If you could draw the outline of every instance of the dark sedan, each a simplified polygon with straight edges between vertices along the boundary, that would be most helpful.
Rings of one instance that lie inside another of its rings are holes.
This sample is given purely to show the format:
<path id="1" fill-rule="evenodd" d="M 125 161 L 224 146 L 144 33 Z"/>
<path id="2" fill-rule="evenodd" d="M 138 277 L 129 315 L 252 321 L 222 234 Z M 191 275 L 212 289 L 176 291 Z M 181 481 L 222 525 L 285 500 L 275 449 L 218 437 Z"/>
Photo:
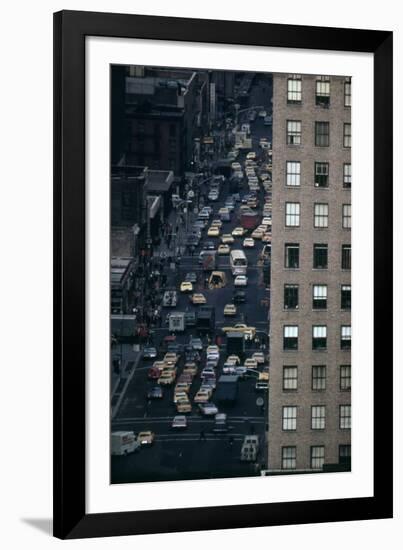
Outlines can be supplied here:
<path id="1" fill-rule="evenodd" d="M 163 391 L 161 387 L 159 386 L 154 386 L 148 391 L 147 395 L 147 399 L 162 399 L 163 397 Z"/>

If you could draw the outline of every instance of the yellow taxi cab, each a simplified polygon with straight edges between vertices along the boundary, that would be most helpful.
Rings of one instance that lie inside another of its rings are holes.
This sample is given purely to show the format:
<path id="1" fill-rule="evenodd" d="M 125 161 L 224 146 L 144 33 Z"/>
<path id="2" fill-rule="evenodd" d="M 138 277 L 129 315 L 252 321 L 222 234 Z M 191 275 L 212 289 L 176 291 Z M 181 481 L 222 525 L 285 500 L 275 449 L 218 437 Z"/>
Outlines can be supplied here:
<path id="1" fill-rule="evenodd" d="M 193 285 L 191 282 L 187 281 L 183 281 L 180 286 L 180 291 L 184 293 L 187 292 L 192 292 L 193 290 Z"/>
<path id="2" fill-rule="evenodd" d="M 202 293 L 194 293 L 194 294 L 190 296 L 190 301 L 195 305 L 202 304 L 206 304 L 207 301 L 205 297 Z"/>
<path id="3" fill-rule="evenodd" d="M 137 440 L 140 442 L 141 446 L 149 446 L 153 444 L 154 443 L 155 435 L 152 431 L 141 431 L 137 436 Z"/>

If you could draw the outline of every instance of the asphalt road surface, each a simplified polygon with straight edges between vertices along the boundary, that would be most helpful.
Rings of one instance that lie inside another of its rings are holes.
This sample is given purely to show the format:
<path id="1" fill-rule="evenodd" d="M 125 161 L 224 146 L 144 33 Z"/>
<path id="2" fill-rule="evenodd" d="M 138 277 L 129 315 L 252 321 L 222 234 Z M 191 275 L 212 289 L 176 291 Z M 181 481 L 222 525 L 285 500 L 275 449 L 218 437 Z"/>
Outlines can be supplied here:
<path id="1" fill-rule="evenodd" d="M 238 397 L 233 405 L 219 405 L 219 411 L 227 414 L 229 430 L 224 434 L 213 433 L 214 417 L 203 417 L 194 403 L 191 411 L 188 415 L 188 428 L 176 432 L 171 426 L 173 418 L 177 413 L 173 400 L 174 386 L 163 388 L 164 394 L 162 399 L 148 400 L 147 395 L 149 388 L 156 385 L 156 381 L 148 379 L 148 371 L 154 360 L 140 359 L 129 383 L 117 413 L 112 422 L 112 431 L 123 430 L 141 431 L 150 430 L 155 434 L 154 444 L 128 456 L 111 456 L 111 482 L 116 483 L 245 476 L 260 475 L 260 470 L 265 467 L 267 443 L 267 394 L 255 391 L 256 376 L 238 381 Z M 222 242 L 219 237 L 207 237 L 208 224 L 203 231 L 201 242 L 192 255 L 188 250 L 182 257 L 178 267 L 169 271 L 167 286 L 178 288 L 179 301 L 175 309 L 179 311 L 197 311 L 198 306 L 191 304 L 188 294 L 179 293 L 179 286 L 189 271 L 197 272 L 197 282 L 194 290 L 205 295 L 208 305 L 214 305 L 216 313 L 216 325 L 211 340 L 223 335 L 221 327 L 242 321 L 256 328 L 260 337 L 258 342 L 249 343 L 245 353 L 248 358 L 255 351 L 261 351 L 260 345 L 269 331 L 268 289 L 264 283 L 261 263 L 258 259 L 264 243 L 255 240 L 255 249 L 242 249 L 243 238 L 237 237 L 230 248 L 244 250 L 248 260 L 248 286 L 241 289 L 246 291 L 246 302 L 237 306 L 237 317 L 224 317 L 224 306 L 232 301 L 234 286 L 229 264 L 229 256 L 219 256 L 217 269 L 226 272 L 228 284 L 224 288 L 211 290 L 205 288 L 205 275 L 198 263 L 198 256 L 206 241 L 214 241 L 217 246 Z M 257 460 L 252 463 L 240 462 L 240 450 L 245 435 L 252 433 L 259 435 L 261 447 Z M 266 136 L 271 142 L 271 126 L 265 126 L 258 116 L 251 126 L 253 148 L 258 156 L 258 164 L 265 161 L 265 155 L 259 147 L 259 139 Z M 265 105 L 272 111 L 267 99 L 270 92 L 258 83 L 251 88 L 250 105 Z M 154 329 L 153 344 L 160 349 L 164 337 L 168 334 L 167 314 L 174 309 L 164 307 L 161 326 Z M 221 188 L 218 201 L 205 203 L 213 207 L 214 211 L 210 218 L 210 222 L 218 217 L 217 213 L 231 193 L 227 181 Z M 229 233 L 239 224 L 239 202 L 231 216 L 231 221 L 223 222 L 220 234 Z M 196 328 L 188 328 L 182 333 L 178 333 L 176 342 L 187 344 L 191 336 L 199 337 Z M 224 338 L 218 367 L 217 381 L 227 356 Z M 189 396 L 191 402 L 201 383 L 199 374 L 194 378 Z M 204 365 L 207 340 L 205 335 L 203 341 L 204 347 L 199 373 Z M 259 210 L 263 207 L 264 192 L 260 184 L 259 199 Z M 131 346 L 125 345 L 123 350 L 126 359 L 130 359 Z M 248 192 L 246 178 L 240 189 L 241 197 Z M 264 406 L 257 406 L 257 397 L 264 397 Z M 237 160 L 243 165 L 246 157 L 244 152 Z M 179 374 L 183 367 L 184 361 L 183 356 L 179 363 Z M 165 355 L 161 350 L 158 360 Z M 214 402 L 214 393 L 210 401 Z"/>

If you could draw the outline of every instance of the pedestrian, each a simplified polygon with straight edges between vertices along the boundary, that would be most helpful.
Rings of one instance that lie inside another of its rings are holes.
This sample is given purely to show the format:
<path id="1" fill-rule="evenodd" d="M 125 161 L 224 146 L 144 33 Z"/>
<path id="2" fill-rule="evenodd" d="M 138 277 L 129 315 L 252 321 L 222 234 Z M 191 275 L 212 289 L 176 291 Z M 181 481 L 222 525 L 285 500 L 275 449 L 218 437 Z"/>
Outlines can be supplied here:
<path id="1" fill-rule="evenodd" d="M 206 440 L 205 431 L 202 429 L 200 432 L 200 441 L 204 441 Z"/>

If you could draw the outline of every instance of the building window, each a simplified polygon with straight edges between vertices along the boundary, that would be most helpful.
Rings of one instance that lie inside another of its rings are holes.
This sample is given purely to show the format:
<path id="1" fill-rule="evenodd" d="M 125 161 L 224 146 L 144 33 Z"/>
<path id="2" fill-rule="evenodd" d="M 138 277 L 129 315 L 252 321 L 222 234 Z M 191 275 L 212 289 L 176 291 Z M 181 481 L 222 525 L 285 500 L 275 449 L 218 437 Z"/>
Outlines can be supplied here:
<path id="1" fill-rule="evenodd" d="M 287 84 L 287 103 L 292 104 L 300 104 L 302 100 L 302 84 L 301 77 L 294 77 L 288 79 Z"/>
<path id="2" fill-rule="evenodd" d="M 301 143 L 301 121 L 291 120 L 287 120 L 287 144 L 292 145 L 300 145 Z"/>
<path id="3" fill-rule="evenodd" d="M 342 227 L 347 229 L 351 229 L 351 204 L 343 204 L 342 207 Z"/>
<path id="4" fill-rule="evenodd" d="M 329 122 L 325 122 L 321 121 L 322 122 L 315 122 L 315 145 L 321 147 L 325 147 L 329 146 Z"/>
<path id="5" fill-rule="evenodd" d="M 286 185 L 289 186 L 300 186 L 300 162 L 298 161 L 287 161 L 286 164 Z"/>
<path id="6" fill-rule="evenodd" d="M 282 410 L 282 427 L 284 431 L 296 430 L 297 411 L 297 407 L 295 406 L 284 406 Z"/>
<path id="7" fill-rule="evenodd" d="M 343 168 L 343 188 L 350 189 L 351 187 L 351 163 L 344 163 Z"/>
<path id="8" fill-rule="evenodd" d="M 285 267 L 295 269 L 299 268 L 299 244 L 291 243 L 286 243 L 285 246 Z"/>
<path id="9" fill-rule="evenodd" d="M 324 365 L 315 365 L 317 366 L 312 366 L 312 390 L 315 391 L 322 391 L 326 389 L 326 366 Z"/>
<path id="10" fill-rule="evenodd" d="M 347 405 L 340 405 L 339 410 L 339 425 L 340 429 L 351 429 L 351 405 L 349 404 Z"/>
<path id="11" fill-rule="evenodd" d="M 329 77 L 320 77 L 316 82 L 316 93 L 315 98 L 317 106 L 325 107 L 329 107 L 330 103 L 330 82 Z"/>
<path id="12" fill-rule="evenodd" d="M 323 446 L 312 446 L 311 449 L 311 469 L 318 469 L 318 470 L 323 468 L 325 455 L 325 447 Z"/>
<path id="13" fill-rule="evenodd" d="M 325 429 L 325 423 L 326 407 L 322 405 L 318 406 L 312 406 L 311 409 L 311 429 Z"/>
<path id="14" fill-rule="evenodd" d="M 351 445 L 349 444 L 347 445 L 339 445 L 339 464 L 348 465 L 352 464 L 351 463 Z"/>
<path id="15" fill-rule="evenodd" d="M 351 123 L 344 123 L 343 128 L 343 146 L 347 148 L 351 148 Z"/>
<path id="16" fill-rule="evenodd" d="M 313 249 L 313 269 L 327 269 L 328 265 L 328 244 L 314 244 Z"/>
<path id="17" fill-rule="evenodd" d="M 345 107 L 351 107 L 351 78 L 349 77 L 347 77 L 345 82 L 344 85 L 344 103 Z"/>
<path id="18" fill-rule="evenodd" d="M 286 207 L 285 212 L 285 225 L 288 227 L 298 227 L 300 224 L 300 203 L 296 202 L 286 202 L 285 207 Z"/>
<path id="19" fill-rule="evenodd" d="M 341 257 L 341 265 L 342 269 L 351 270 L 351 245 L 349 244 L 344 244 L 343 246 L 342 244 Z"/>
<path id="20" fill-rule="evenodd" d="M 286 325 L 283 328 L 283 350 L 298 350 L 298 326 L 292 325 L 294 326 Z"/>
<path id="21" fill-rule="evenodd" d="M 329 173 L 329 163 L 325 162 L 315 162 L 315 187 L 319 187 L 324 188 L 328 187 Z"/>
<path id="22" fill-rule="evenodd" d="M 342 285 L 341 288 L 341 309 L 350 310 L 351 308 L 351 285 Z"/>
<path id="23" fill-rule="evenodd" d="M 284 284 L 284 309 L 298 309 L 299 288 L 298 285 L 292 284 Z"/>
<path id="24" fill-rule="evenodd" d="M 351 390 L 351 365 L 340 365 L 340 390 L 344 391 L 348 391 Z"/>
<path id="25" fill-rule="evenodd" d="M 282 447 L 282 469 L 285 470 L 291 470 L 296 469 L 296 446 L 288 446 L 286 447 Z"/>
<path id="26" fill-rule="evenodd" d="M 319 309 L 323 310 L 327 308 L 327 285 L 313 285 L 313 303 L 312 305 L 313 309 Z"/>
<path id="27" fill-rule="evenodd" d="M 327 325 L 316 325 L 312 327 L 312 350 L 325 350 L 327 347 Z"/>
<path id="28" fill-rule="evenodd" d="M 328 204 L 326 203 L 315 203 L 314 206 L 314 227 L 317 228 L 327 228 L 328 226 Z"/>
<path id="29" fill-rule="evenodd" d="M 297 366 L 283 366 L 283 390 L 288 391 L 297 390 L 298 386 L 298 370 Z"/>
<path id="30" fill-rule="evenodd" d="M 340 346 L 342 350 L 350 350 L 351 348 L 351 325 L 342 325 L 341 328 L 341 333 Z"/>

